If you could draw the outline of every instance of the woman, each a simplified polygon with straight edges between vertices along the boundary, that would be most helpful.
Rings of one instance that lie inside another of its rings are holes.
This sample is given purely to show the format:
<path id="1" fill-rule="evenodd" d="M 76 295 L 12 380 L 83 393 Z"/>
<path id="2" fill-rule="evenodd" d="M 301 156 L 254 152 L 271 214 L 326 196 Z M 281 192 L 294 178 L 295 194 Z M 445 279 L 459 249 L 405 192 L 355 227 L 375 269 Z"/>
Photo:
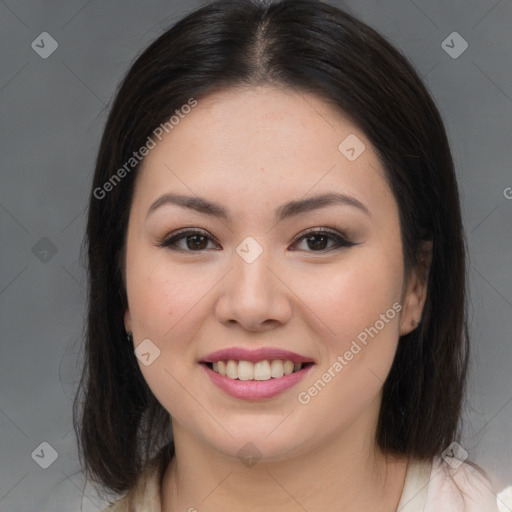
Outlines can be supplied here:
<path id="1" fill-rule="evenodd" d="M 87 230 L 90 284 L 86 364 L 76 406 L 76 425 L 85 473 L 111 491 L 127 494 L 108 510 L 196 510 L 469 511 L 496 511 L 496 495 L 485 475 L 466 460 L 467 454 L 459 442 L 468 355 L 465 309 L 465 255 L 457 186 L 444 125 L 429 94 L 408 61 L 375 31 L 339 9 L 320 2 L 296 0 L 267 4 L 247 0 L 214 2 L 184 18 L 147 48 L 128 72 L 114 102 L 101 143 L 91 195 Z"/>

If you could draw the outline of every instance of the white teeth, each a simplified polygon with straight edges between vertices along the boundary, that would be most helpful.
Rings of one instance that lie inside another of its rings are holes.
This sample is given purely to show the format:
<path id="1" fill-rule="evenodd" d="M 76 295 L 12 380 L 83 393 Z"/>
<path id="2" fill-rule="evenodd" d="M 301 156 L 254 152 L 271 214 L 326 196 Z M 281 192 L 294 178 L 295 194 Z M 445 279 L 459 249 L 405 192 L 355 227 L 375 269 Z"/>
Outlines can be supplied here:
<path id="1" fill-rule="evenodd" d="M 254 380 L 258 380 L 262 381 L 266 380 L 270 380 L 271 377 L 270 364 L 267 360 L 254 363 L 253 368 L 254 366 Z"/>
<path id="2" fill-rule="evenodd" d="M 237 379 L 238 377 L 238 364 L 236 361 L 232 360 L 228 360 L 226 370 L 226 376 L 232 379 Z"/>
<path id="3" fill-rule="evenodd" d="M 265 360 L 254 363 L 242 360 L 240 361 L 233 360 L 223 361 L 221 360 L 212 364 L 213 371 L 227 377 L 232 379 L 265 381 L 274 378 L 279 378 L 284 375 L 288 375 L 301 369 L 303 365 L 302 363 L 294 363 L 289 360 Z"/>
<path id="4" fill-rule="evenodd" d="M 283 362 L 280 360 L 273 360 L 271 363 L 271 377 L 275 378 L 279 378 L 283 376 L 284 375 Z"/>
<path id="5" fill-rule="evenodd" d="M 293 372 L 294 368 L 294 363 L 291 361 L 285 361 L 283 365 L 284 373 L 286 375 L 290 374 Z"/>
<path id="6" fill-rule="evenodd" d="M 241 380 L 253 380 L 255 371 L 255 365 L 248 361 L 239 361 L 238 366 L 238 378 Z"/>

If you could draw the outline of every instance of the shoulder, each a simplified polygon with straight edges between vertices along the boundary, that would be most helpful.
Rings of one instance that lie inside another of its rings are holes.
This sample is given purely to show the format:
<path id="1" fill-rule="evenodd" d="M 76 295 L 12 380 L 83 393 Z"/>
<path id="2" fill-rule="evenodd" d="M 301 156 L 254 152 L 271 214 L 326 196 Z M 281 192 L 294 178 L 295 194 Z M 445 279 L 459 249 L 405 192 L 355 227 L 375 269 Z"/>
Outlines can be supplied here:
<path id="1" fill-rule="evenodd" d="M 438 456 L 433 459 L 431 473 L 429 482 L 425 512 L 440 512 L 446 510 L 452 512 L 498 512 L 496 493 L 492 483 L 488 479 L 480 470 L 468 463 L 456 461 L 451 465 Z"/>
<path id="2" fill-rule="evenodd" d="M 112 503 L 108 506 L 100 511 L 101 512 L 129 512 L 129 504 L 126 499 L 126 497 Z"/>

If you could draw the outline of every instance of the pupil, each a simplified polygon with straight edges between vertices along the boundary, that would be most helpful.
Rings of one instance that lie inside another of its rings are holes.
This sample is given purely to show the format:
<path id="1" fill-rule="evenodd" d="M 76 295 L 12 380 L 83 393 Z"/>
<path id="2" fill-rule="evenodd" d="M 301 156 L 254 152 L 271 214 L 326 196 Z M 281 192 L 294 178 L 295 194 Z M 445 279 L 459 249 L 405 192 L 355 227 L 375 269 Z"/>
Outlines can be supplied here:
<path id="1" fill-rule="evenodd" d="M 196 249 L 203 249 L 204 247 L 204 240 L 206 238 L 202 235 L 192 235 L 188 237 L 188 239 L 189 243 L 191 239 L 195 239 L 196 240 L 192 244 L 188 244 L 189 249 L 195 248 Z M 203 240 L 201 245 L 201 242 L 197 243 L 198 239 L 199 239 L 202 238 Z"/>
<path id="2" fill-rule="evenodd" d="M 315 248 L 318 249 L 325 249 L 325 242 L 327 237 L 324 235 L 313 235 L 308 238 L 308 242 L 312 242 Z M 317 238 L 317 237 L 323 239 L 324 244 L 321 241 L 319 245 L 318 242 L 315 242 L 314 239 Z"/>

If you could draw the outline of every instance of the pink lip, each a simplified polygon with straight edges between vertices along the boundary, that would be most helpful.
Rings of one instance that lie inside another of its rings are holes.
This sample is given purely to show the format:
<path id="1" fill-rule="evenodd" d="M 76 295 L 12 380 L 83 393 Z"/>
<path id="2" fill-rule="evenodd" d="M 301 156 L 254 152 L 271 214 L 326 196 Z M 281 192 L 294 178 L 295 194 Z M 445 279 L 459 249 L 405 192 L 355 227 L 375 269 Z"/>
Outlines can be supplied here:
<path id="1" fill-rule="evenodd" d="M 215 385 L 228 394 L 236 398 L 248 400 L 257 400 L 271 398 L 278 395 L 293 386 L 302 379 L 313 366 L 313 363 L 294 373 L 278 378 L 272 378 L 266 381 L 246 381 L 235 379 L 220 375 L 209 368 L 206 364 L 201 364 L 208 376 Z"/>
<path id="2" fill-rule="evenodd" d="M 299 354 L 285 350 L 271 347 L 267 348 L 264 347 L 257 349 L 250 350 L 242 347 L 233 347 L 231 348 L 223 349 L 213 352 L 200 361 L 210 363 L 217 362 L 221 360 L 242 360 L 252 362 L 256 362 L 266 360 L 273 360 L 277 359 L 285 361 L 289 360 L 295 363 L 302 362 L 300 363 L 315 362 L 310 358 L 308 358 Z"/>

